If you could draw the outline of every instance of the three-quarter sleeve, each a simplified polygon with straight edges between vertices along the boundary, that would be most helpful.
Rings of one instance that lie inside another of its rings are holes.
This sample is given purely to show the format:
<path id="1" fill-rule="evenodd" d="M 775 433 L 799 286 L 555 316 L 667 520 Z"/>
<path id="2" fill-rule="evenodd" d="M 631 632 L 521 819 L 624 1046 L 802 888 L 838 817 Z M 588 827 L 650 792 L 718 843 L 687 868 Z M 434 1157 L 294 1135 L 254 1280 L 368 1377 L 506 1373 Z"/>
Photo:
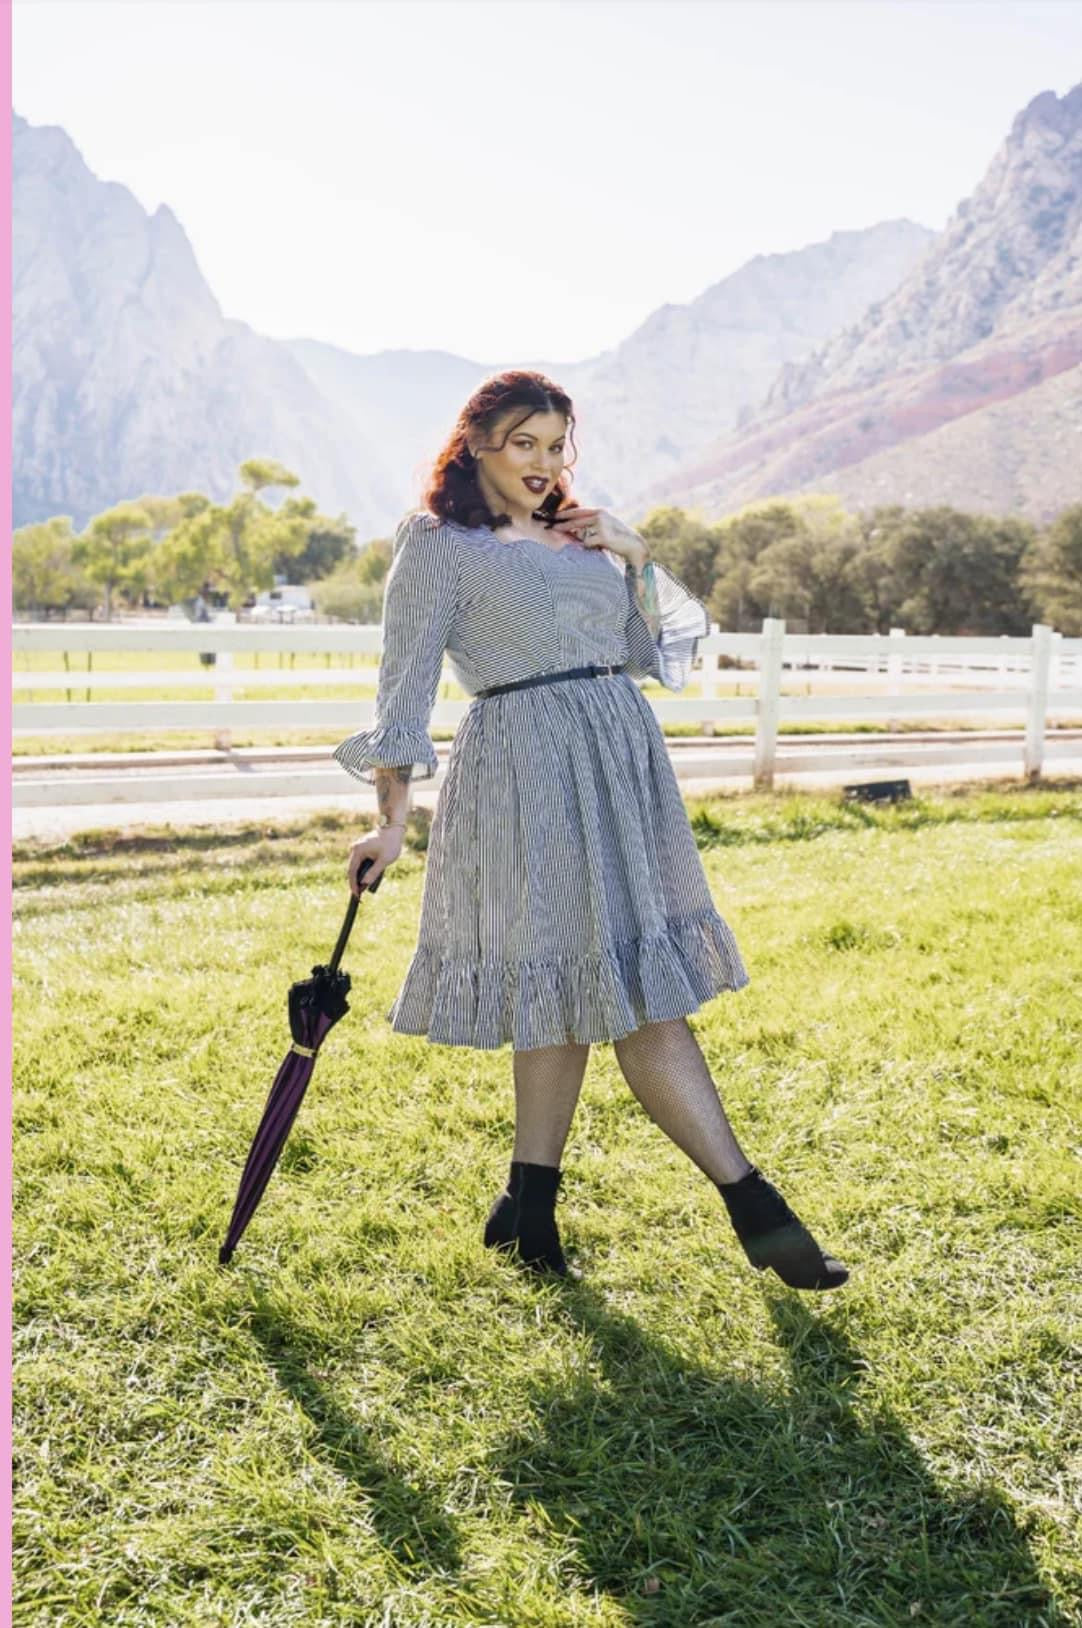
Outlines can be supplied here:
<path id="1" fill-rule="evenodd" d="M 670 690 L 679 691 L 687 684 L 700 639 L 710 633 L 710 618 L 706 607 L 663 564 L 650 560 L 644 569 L 652 575 L 657 597 L 657 637 L 645 618 L 637 596 L 634 572 L 624 569 L 628 605 L 625 632 L 628 649 L 627 672 L 633 677 L 652 677 Z"/>
<path id="2" fill-rule="evenodd" d="M 382 649 L 377 688 L 376 719 L 373 727 L 351 735 L 335 748 L 333 756 L 346 770 L 367 784 L 376 784 L 375 768 L 409 765 L 412 779 L 433 778 L 439 762 L 429 732 L 429 724 L 457 605 L 457 558 L 451 529 L 426 522 L 423 516 L 409 515 L 398 526 L 384 592 L 382 616 Z"/>

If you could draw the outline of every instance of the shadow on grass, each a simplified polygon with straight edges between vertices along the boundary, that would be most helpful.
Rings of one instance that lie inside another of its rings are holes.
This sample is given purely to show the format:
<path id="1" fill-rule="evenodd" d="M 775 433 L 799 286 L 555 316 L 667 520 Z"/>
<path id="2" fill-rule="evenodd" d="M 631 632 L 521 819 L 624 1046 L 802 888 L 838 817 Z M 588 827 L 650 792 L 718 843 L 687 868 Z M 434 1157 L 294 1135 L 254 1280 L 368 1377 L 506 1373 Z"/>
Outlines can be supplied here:
<path id="1" fill-rule="evenodd" d="M 918 1622 L 970 1628 L 1036 1628 L 1067 1623 L 1041 1580 L 1009 1505 L 997 1490 L 976 1491 L 939 1485 L 904 1430 L 883 1407 L 873 1415 L 860 1404 L 863 1360 L 846 1337 L 790 1291 L 767 1292 L 769 1314 L 788 1357 L 789 1379 L 773 1390 L 688 1363 L 580 1283 L 551 1285 L 555 1311 L 589 1339 L 592 1371 L 573 1383 L 536 1387 L 530 1424 L 505 1444 L 500 1471 L 520 1506 L 542 1505 L 551 1526 L 574 1544 L 584 1583 L 613 1598 L 633 1623 L 682 1628 L 774 1628 L 782 1624 L 850 1628 Z"/>
<path id="2" fill-rule="evenodd" d="M 95 887 L 115 881 L 146 883 L 177 877 L 189 881 L 198 874 L 207 895 L 246 876 L 248 888 L 282 886 L 281 866 L 304 866 L 306 877 L 316 877 L 321 865 L 338 862 L 345 896 L 345 866 L 350 844 L 367 831 L 356 818 L 348 827 L 313 830 L 245 832 L 243 840 L 229 832 L 198 842 L 143 837 L 114 847 L 57 848 L 47 855 L 14 851 L 12 891 L 23 900 L 52 889 L 70 894 L 74 886 Z M 414 821 L 407 828 L 402 853 L 406 860 L 424 859 L 428 844 L 427 824 Z M 83 907 L 67 898 L 59 909 L 100 908 L 98 897 L 91 894 Z M 201 872 L 198 861 L 207 861 Z"/>
<path id="3" fill-rule="evenodd" d="M 701 851 L 722 844 L 745 845 L 810 839 L 829 832 L 877 827 L 890 830 L 922 828 L 971 819 L 981 823 L 1047 818 L 1049 797 L 1066 796 L 1069 801 L 1055 810 L 1077 820 L 1082 814 L 1072 801 L 1082 786 L 1082 778 L 1065 775 L 1024 783 L 1015 778 L 927 785 L 903 802 L 880 806 L 845 802 L 837 789 L 784 785 L 769 793 L 723 788 L 686 797 L 691 827 Z M 176 828 L 167 823 L 129 828 L 97 828 L 61 838 L 25 837 L 11 844 L 16 887 L 39 887 L 54 881 L 106 879 L 127 862 L 161 854 L 168 859 L 162 871 L 178 869 L 181 862 L 210 853 L 233 850 L 242 861 L 247 851 L 272 842 L 317 850 L 321 839 L 348 834 L 352 841 L 362 826 L 374 825 L 375 816 L 327 809 L 285 820 L 275 817 L 272 807 L 264 817 L 246 822 Z M 434 810 L 421 805 L 410 810 L 405 845 L 420 855 L 427 852 Z M 103 861 L 102 871 L 56 872 L 55 866 L 96 859 Z M 138 864 L 140 874 L 155 875 L 155 867 Z"/>
<path id="4" fill-rule="evenodd" d="M 314 1423 L 318 1451 L 339 1475 L 351 1481 L 362 1495 L 377 1538 L 403 1574 L 418 1579 L 434 1571 L 443 1574 L 458 1571 L 462 1551 L 457 1530 L 440 1506 L 437 1495 L 409 1483 L 393 1469 L 370 1430 L 336 1400 L 332 1389 L 321 1379 L 306 1353 L 314 1337 L 260 1296 L 254 1303 L 248 1329 L 261 1347 L 269 1367 L 282 1388 Z"/>
<path id="5" fill-rule="evenodd" d="M 272 809 L 264 818 L 246 823 L 173 827 L 167 823 L 126 829 L 114 827 L 93 829 L 63 838 L 24 838 L 11 844 L 14 864 L 43 866 L 34 876 L 35 882 L 49 879 L 48 867 L 60 862 L 99 859 L 117 868 L 129 860 L 158 855 L 173 859 L 196 858 L 204 854 L 232 850 L 243 856 L 244 851 L 270 842 L 316 848 L 322 838 L 340 834 L 354 839 L 363 822 L 374 827 L 376 814 L 324 811 L 286 821 L 276 818 Z M 432 812 L 423 806 L 410 810 L 406 836 L 411 845 L 425 850 L 432 818 Z M 153 866 L 139 866 L 140 873 L 153 874 Z M 81 871 L 78 880 L 87 879 L 86 873 Z"/>

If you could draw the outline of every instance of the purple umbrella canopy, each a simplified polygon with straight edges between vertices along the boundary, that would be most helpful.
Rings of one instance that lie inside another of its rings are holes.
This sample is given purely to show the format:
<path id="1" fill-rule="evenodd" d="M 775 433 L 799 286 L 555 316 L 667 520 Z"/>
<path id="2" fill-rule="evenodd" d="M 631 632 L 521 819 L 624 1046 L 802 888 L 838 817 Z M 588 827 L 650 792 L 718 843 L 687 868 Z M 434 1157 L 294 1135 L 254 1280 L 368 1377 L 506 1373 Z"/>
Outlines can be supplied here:
<path id="1" fill-rule="evenodd" d="M 351 985 L 350 975 L 338 969 L 357 911 L 359 895 L 352 895 L 330 963 L 314 967 L 310 978 L 294 983 L 288 991 L 287 1004 L 292 1043 L 275 1077 L 243 1171 L 227 1235 L 219 1251 L 219 1263 L 228 1263 L 260 1200 L 277 1163 L 311 1079 L 318 1051 L 328 1032 L 349 1009 L 347 998 Z M 358 869 L 358 883 L 374 860 L 365 858 Z M 375 893 L 382 879 L 382 873 L 367 891 Z"/>

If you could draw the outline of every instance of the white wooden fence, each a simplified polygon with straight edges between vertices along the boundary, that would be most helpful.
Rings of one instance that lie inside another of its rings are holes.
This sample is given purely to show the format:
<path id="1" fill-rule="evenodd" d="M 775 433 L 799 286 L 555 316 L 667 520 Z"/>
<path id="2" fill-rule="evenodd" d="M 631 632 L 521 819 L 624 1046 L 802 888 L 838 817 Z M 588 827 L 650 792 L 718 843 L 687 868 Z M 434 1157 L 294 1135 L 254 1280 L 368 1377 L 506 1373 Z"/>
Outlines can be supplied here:
<path id="1" fill-rule="evenodd" d="M 844 767 L 847 754 L 836 749 L 780 756 L 778 746 L 780 724 L 835 719 L 840 724 L 871 720 L 958 720 L 1012 713 L 1026 725 L 1019 733 L 1019 770 L 1028 780 L 1040 776 L 1049 721 L 1056 717 L 1082 717 L 1082 639 L 1068 639 L 1039 623 L 1028 637 L 953 638 L 904 634 L 826 635 L 787 634 L 783 620 L 767 619 L 759 633 L 712 633 L 700 642 L 699 696 L 663 694 L 650 699 L 659 722 L 697 723 L 708 736 L 735 722 L 755 724 L 753 771 L 755 785 L 769 788 L 776 773 Z M 12 651 L 85 657 L 88 670 L 15 671 L 13 693 L 68 692 L 65 700 L 13 702 L 14 734 L 210 730 L 218 747 L 228 747 L 232 730 L 299 728 L 325 730 L 330 744 L 374 721 L 374 698 L 234 700 L 235 688 L 375 686 L 381 628 L 331 625 L 257 626 L 223 622 L 198 625 L 156 622 L 15 624 Z M 215 667 L 118 672 L 91 666 L 95 658 L 123 651 L 216 653 Z M 215 700 L 90 700 L 71 697 L 103 689 L 180 689 L 213 686 Z M 991 759 L 976 730 L 971 741 L 936 748 L 935 761 L 950 765 Z M 434 727 L 455 728 L 471 700 L 440 698 L 432 714 Z M 161 776 L 139 795 L 167 802 L 185 795 L 179 775 Z M 236 772 L 200 780 L 199 796 L 238 796 Z M 259 776 L 260 796 L 297 790 L 297 775 Z M 73 776 L 55 777 L 52 802 L 87 800 Z M 21 786 L 15 776 L 14 803 L 47 800 L 39 784 Z M 132 795 L 119 787 L 111 789 L 96 775 L 95 801 L 125 800 Z M 277 664 L 256 669 L 232 665 L 237 652 L 256 653 Z M 339 659 L 360 653 L 375 659 L 363 667 L 344 667 Z M 904 745 L 891 751 L 891 769 L 904 764 Z M 739 669 L 721 667 L 726 656 L 752 665 Z M 754 694 L 722 694 L 734 681 Z M 337 763 L 329 766 L 346 783 Z"/>

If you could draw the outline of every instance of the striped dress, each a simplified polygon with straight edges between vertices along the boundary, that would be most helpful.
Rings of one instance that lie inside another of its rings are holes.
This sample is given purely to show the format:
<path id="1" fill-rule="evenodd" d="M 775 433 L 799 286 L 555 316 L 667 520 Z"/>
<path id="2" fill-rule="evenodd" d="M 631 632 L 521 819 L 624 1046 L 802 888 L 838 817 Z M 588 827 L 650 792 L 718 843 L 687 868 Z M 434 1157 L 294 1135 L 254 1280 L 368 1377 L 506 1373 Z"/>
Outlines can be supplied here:
<path id="1" fill-rule="evenodd" d="M 655 643 L 620 556 L 569 541 L 557 548 L 532 539 L 501 540 L 487 527 L 469 528 L 419 509 L 399 524 L 385 589 L 376 723 L 340 742 L 333 756 L 351 774 L 371 786 L 377 766 L 411 765 L 414 779 L 432 778 L 439 764 L 428 730 L 444 660 L 472 700 L 453 740 L 431 823 L 416 947 L 386 1017 L 394 1030 L 453 1046 L 518 1049 L 620 1039 L 646 1022 L 690 1014 L 709 998 L 750 982 L 732 933 L 713 902 L 660 727 L 635 678 L 653 678 L 672 691 L 685 687 L 699 638 L 710 630 L 706 608 L 655 561 L 662 627 Z M 627 663 L 621 674 L 571 679 L 485 698 L 476 691 L 496 684 L 587 664 Z"/>

